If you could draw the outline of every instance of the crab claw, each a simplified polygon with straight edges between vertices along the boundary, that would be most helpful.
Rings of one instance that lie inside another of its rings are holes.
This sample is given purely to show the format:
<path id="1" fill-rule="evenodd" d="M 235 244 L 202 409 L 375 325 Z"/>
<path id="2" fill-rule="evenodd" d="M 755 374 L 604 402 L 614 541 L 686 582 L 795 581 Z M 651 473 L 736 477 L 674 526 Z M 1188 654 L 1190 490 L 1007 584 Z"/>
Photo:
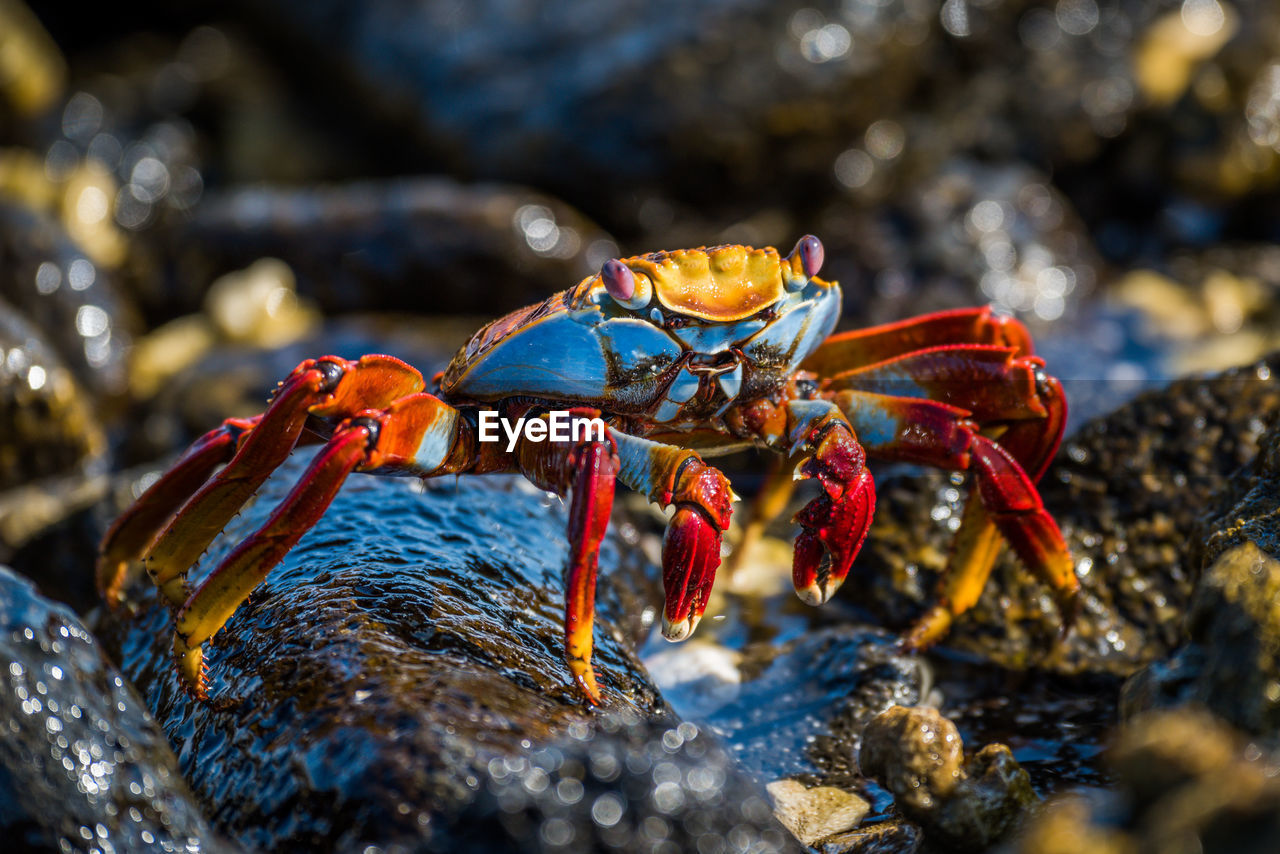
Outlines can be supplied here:
<path id="1" fill-rule="evenodd" d="M 715 468 L 707 466 L 695 457 L 685 459 L 678 474 L 670 502 L 676 507 L 664 540 L 663 553 L 663 581 L 665 596 L 663 619 L 663 634 L 669 641 L 682 641 L 692 634 L 703 615 L 720 561 L 721 542 L 732 512 L 733 492 L 726 477 Z"/>
<path id="2" fill-rule="evenodd" d="M 846 578 L 871 525 L 875 503 L 874 481 L 865 466 L 865 455 L 862 448 L 848 430 L 839 427 L 827 430 L 814 454 L 801 469 L 801 476 L 818 479 L 823 487 L 823 493 L 808 503 L 794 518 L 803 529 L 796 539 L 793 563 L 793 583 L 799 599 L 815 607 L 829 600 Z"/>
<path id="3" fill-rule="evenodd" d="M 663 616 L 663 636 L 672 642 L 684 640 L 693 633 L 704 612 L 720 561 L 721 533 L 699 509 L 681 506 L 677 511 L 668 528 L 663 547 L 663 579 L 666 598 Z"/>

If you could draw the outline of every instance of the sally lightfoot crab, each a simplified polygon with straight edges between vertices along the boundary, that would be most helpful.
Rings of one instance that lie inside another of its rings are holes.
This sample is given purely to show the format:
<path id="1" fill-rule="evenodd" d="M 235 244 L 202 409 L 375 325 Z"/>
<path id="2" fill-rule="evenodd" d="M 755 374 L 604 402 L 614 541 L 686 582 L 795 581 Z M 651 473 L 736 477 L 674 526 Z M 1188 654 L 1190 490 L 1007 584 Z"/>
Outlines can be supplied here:
<path id="1" fill-rule="evenodd" d="M 968 501 L 935 605 L 905 635 L 903 644 L 920 649 L 936 641 L 980 595 L 1003 540 L 1054 594 L 1068 625 L 1079 588 L 1066 544 L 1034 488 L 1061 439 L 1067 407 L 1059 383 L 1044 372 L 1022 324 L 982 308 L 943 312 L 832 336 L 842 300 L 839 286 L 816 277 L 824 259 L 819 239 L 806 235 L 789 255 L 737 245 L 664 252 L 610 261 L 575 287 L 484 326 L 435 379 L 432 393 L 419 371 L 388 355 L 305 360 L 279 385 L 267 410 L 256 418 L 228 420 L 197 441 L 109 530 L 101 547 L 97 581 L 108 602 L 118 603 L 138 558 L 176 615 L 173 649 L 182 686 L 201 700 L 208 697 L 201 647 L 324 512 L 350 471 L 431 477 L 449 474 L 521 473 L 536 485 L 570 497 L 564 659 L 587 701 L 601 701 L 591 661 L 597 552 L 607 527 L 617 479 L 673 511 L 663 544 L 664 634 L 674 641 L 690 636 L 704 612 L 735 498 L 726 477 L 703 458 L 749 446 L 768 447 L 795 464 L 797 477 L 817 479 L 822 490 L 799 511 L 792 578 L 799 597 L 814 606 L 827 600 L 845 579 L 873 520 L 875 491 L 866 456 L 971 472 L 976 500 Z M 186 572 L 239 509 L 298 444 L 322 444 L 308 470 L 262 528 L 241 543 L 193 590 Z M 600 418 L 607 429 L 568 441 L 481 442 L 480 414 L 489 409 L 508 419 L 545 419 L 560 408 L 575 418 Z"/>

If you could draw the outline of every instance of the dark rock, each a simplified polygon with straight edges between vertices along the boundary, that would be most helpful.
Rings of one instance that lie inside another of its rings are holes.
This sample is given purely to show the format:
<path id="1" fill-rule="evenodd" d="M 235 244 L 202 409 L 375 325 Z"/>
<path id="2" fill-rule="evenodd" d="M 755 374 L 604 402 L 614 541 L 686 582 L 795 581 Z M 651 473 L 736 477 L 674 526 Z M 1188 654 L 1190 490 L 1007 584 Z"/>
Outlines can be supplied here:
<path id="1" fill-rule="evenodd" d="M 137 326 L 136 312 L 116 286 L 112 269 L 91 257 L 53 217 L 14 201 L 0 201 L 0 298 L 4 298 L 26 317 L 54 346 L 65 363 L 95 398 L 123 394 L 127 384 L 125 355 Z"/>
<path id="2" fill-rule="evenodd" d="M 567 736 L 525 755 L 490 762 L 487 782 L 479 797 L 450 824 L 445 837 L 435 840 L 436 850 L 516 850 L 534 852 L 674 852 L 710 850 L 750 852 L 788 852 L 800 850 L 786 830 L 774 821 L 767 799 L 718 744 L 693 724 L 641 720 L 626 714 L 598 719 L 593 725 L 570 725 Z"/>
<path id="3" fill-rule="evenodd" d="M 620 252 L 610 236 L 565 203 L 521 186 L 465 185 L 446 178 L 414 178 L 303 189 L 255 188 L 209 195 L 186 222 L 177 225 L 164 244 L 170 290 L 190 292 L 187 311 L 196 305 L 203 288 L 217 277 L 267 256 L 283 259 L 296 274 L 299 293 L 317 301 L 326 312 L 379 311 L 476 314 L 488 318 L 544 299 L 554 292 L 570 288 Z"/>
<path id="4" fill-rule="evenodd" d="M 1153 854 L 1176 851 L 1201 851 L 1211 854 L 1259 854 L 1280 848 L 1280 786 L 1274 772 L 1276 756 L 1262 751 L 1220 720 L 1202 710 L 1187 707 L 1173 712 L 1155 712 L 1132 719 L 1119 733 L 1108 757 L 1117 777 L 1116 792 L 1098 793 L 1087 802 L 1074 795 L 1050 803 L 1043 814 L 1030 823 L 1016 850 L 1038 854 L 1088 850 L 1117 854 Z"/>
<path id="5" fill-rule="evenodd" d="M 137 694 L 108 662 L 94 638 L 69 609 L 39 597 L 31 583 L 0 566 L 0 661 L 5 662 L 0 686 L 0 828 L 6 850 L 41 850 L 138 852 L 161 850 L 230 851 L 213 833 L 178 771 L 178 761 Z"/>
<path id="6" fill-rule="evenodd" d="M 508 795 L 522 787 L 531 798 L 555 769 L 530 765 L 541 749 L 586 738 L 580 749 L 592 755 L 598 715 L 582 702 L 562 661 L 563 569 L 567 554 L 563 506 L 518 480 L 489 477 L 440 482 L 353 476 L 320 522 L 230 620 L 206 652 L 214 695 L 230 707 L 222 711 L 190 701 L 177 687 L 169 659 L 171 618 L 148 594 L 138 615 L 115 629 L 126 671 L 141 688 L 179 752 L 184 769 L 220 829 L 250 848 L 450 845 L 452 840 L 496 833 L 489 811 L 475 799 L 514 774 Z M 653 741 L 675 725 L 630 649 L 652 618 L 643 557 L 626 542 L 628 526 L 616 522 L 602 549 L 595 659 L 608 711 L 654 720 L 654 736 L 605 737 L 598 750 L 625 757 L 653 754 Z M 262 520 L 302 470 L 295 461 L 266 483 L 257 501 L 232 523 L 201 565 L 205 572 Z M 602 777 L 593 798 L 616 797 L 623 806 L 636 797 L 659 797 L 650 767 L 638 771 L 630 764 Z M 746 801 L 708 791 L 719 807 L 696 810 L 708 827 L 731 828 Z M 715 786 L 745 791 L 731 767 L 713 759 Z M 552 801 L 533 799 L 522 803 L 550 823 Z M 584 834 L 587 822 L 580 809 L 569 823 Z"/>
<path id="7" fill-rule="evenodd" d="M 861 790 L 867 786 L 855 763 L 863 728 L 879 713 L 895 705 L 921 702 L 929 678 L 921 660 L 895 651 L 892 638 L 884 633 L 854 626 L 837 626 L 812 630 L 782 645 L 769 642 L 752 643 L 743 649 L 738 684 L 711 685 L 710 678 L 666 686 L 675 708 L 691 708 L 695 718 L 725 736 L 738 760 L 757 778 L 765 780 L 794 777 L 806 785 Z M 683 657 L 685 649 L 673 646 L 670 655 Z"/>
<path id="8" fill-rule="evenodd" d="M 896 707 L 886 711 L 867 726 L 859 758 L 864 773 L 880 782 L 894 794 L 896 804 L 903 814 L 945 845 L 963 850 L 983 850 L 1009 831 L 1021 819 L 1025 811 L 1038 802 L 1025 772 L 1019 767 L 1006 745 L 988 744 L 966 762 L 961 737 L 953 724 L 934 709 Z"/>
<path id="9" fill-rule="evenodd" d="M 1183 627 L 1188 643 L 1165 660 L 1153 664 L 1126 682 L 1121 711 L 1126 717 L 1152 708 L 1166 708 L 1190 702 L 1200 704 L 1247 732 L 1273 738 L 1280 732 L 1280 562 L 1280 526 L 1275 518 L 1280 501 L 1280 430 L 1274 429 L 1262 439 L 1262 449 L 1250 464 L 1235 475 L 1198 526 L 1191 553 L 1204 561 L 1204 569 L 1194 591 Z"/>
<path id="10" fill-rule="evenodd" d="M 825 839 L 818 850 L 823 854 L 914 854 L 920 847 L 923 841 L 922 832 L 914 825 L 901 821 L 887 821 L 846 833 L 833 836 Z"/>

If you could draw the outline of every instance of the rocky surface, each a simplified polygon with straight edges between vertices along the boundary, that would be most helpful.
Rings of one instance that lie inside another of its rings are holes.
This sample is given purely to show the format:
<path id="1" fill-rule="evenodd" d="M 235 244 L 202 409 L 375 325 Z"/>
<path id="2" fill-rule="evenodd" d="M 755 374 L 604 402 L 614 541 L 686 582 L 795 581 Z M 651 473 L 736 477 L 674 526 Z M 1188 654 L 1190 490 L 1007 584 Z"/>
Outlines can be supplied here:
<path id="1" fill-rule="evenodd" d="M 1066 797 L 1052 803 L 1028 828 L 1015 847 L 1018 852 L 1044 854 L 1088 850 L 1109 854 L 1184 851 L 1201 851 L 1211 854 L 1272 851 L 1280 844 L 1280 785 L 1274 772 L 1277 757 L 1258 748 L 1217 718 L 1201 710 L 1188 708 L 1177 711 L 1152 713 L 1130 720 L 1117 736 L 1108 760 L 1117 777 L 1115 790 L 1088 798 Z"/>
<path id="2" fill-rule="evenodd" d="M 106 658 L 99 644 L 69 608 L 40 597 L 31 583 L 0 566 L 0 730 L 0 829 L 7 850 L 60 850 L 65 852 L 234 851 L 214 834 L 183 779 L 177 758 L 140 697 Z"/>
<path id="3" fill-rule="evenodd" d="M 595 657 L 608 713 L 628 715 L 633 724 L 618 729 L 583 704 L 561 660 L 565 513 L 558 502 L 512 478 L 469 478 L 447 483 L 353 476 L 328 512 L 218 635 L 207 654 L 213 694 L 227 709 L 194 703 L 178 689 L 169 661 L 170 616 L 144 591 L 140 613 L 114 627 L 125 671 L 145 694 L 169 738 L 179 745 L 183 769 L 220 829 L 249 848 L 301 845 L 438 847 L 499 832 L 491 818 L 475 823 L 464 816 L 501 815 L 512 838 L 525 839 L 513 815 L 532 810 L 550 848 L 602 833 L 604 849 L 648 850 L 672 834 L 730 831 L 736 825 L 782 834 L 761 795 L 756 813 L 743 793 L 755 790 L 721 752 L 671 719 L 630 649 L 655 612 L 643 594 L 644 560 L 616 532 L 603 547 Z M 295 461 L 270 480 L 255 504 L 232 524 L 201 565 L 205 571 L 260 521 L 302 470 Z M 673 825 L 648 840 L 634 834 L 650 815 Z M 613 798 L 629 819 L 601 819 Z M 564 759 L 552 767 L 535 764 L 545 748 Z M 704 751 L 709 779 L 694 773 Z M 661 784 L 679 784 L 668 799 Z M 656 761 L 670 752 L 674 767 Z"/>
<path id="4" fill-rule="evenodd" d="M 858 759 L 864 774 L 874 778 L 894 794 L 896 807 L 908 818 L 923 827 L 926 839 L 935 839 L 945 846 L 968 851 L 983 850 L 1011 830 L 1037 801 L 1028 778 L 1004 744 L 988 744 L 966 760 L 960 735 L 954 724 L 936 710 L 925 707 L 908 708 L 897 706 L 885 711 L 867 726 Z"/>

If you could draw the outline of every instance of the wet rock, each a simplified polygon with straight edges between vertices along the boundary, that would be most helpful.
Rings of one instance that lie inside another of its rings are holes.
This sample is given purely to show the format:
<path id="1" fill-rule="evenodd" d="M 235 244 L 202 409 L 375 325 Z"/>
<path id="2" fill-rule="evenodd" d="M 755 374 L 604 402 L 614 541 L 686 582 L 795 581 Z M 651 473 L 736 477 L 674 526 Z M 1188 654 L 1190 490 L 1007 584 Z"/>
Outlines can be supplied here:
<path id="1" fill-rule="evenodd" d="M 855 763 L 863 729 L 876 715 L 897 704 L 921 702 L 930 677 L 919 658 L 897 652 L 888 633 L 850 625 L 815 627 L 780 645 L 776 640 L 747 644 L 738 656 L 732 682 L 709 671 L 700 679 L 681 678 L 665 659 L 655 664 L 658 680 L 672 705 L 724 736 L 743 765 L 760 779 L 798 778 L 806 786 L 828 786 L 860 792 L 870 799 L 884 801 L 882 792 L 870 792 Z M 680 666 L 682 648 L 674 647 L 668 656 Z"/>
<path id="2" fill-rule="evenodd" d="M 1156 712 L 1133 719 L 1121 730 L 1108 757 L 1117 777 L 1115 792 L 1097 793 L 1087 801 L 1074 795 L 1054 802 L 1030 824 L 1017 846 L 1019 852 L 1095 851 L 1142 854 L 1173 851 L 1236 852 L 1267 852 L 1280 845 L 1280 786 L 1274 772 L 1277 756 L 1261 751 L 1220 720 L 1202 710 L 1187 708 L 1172 712 Z"/>
<path id="3" fill-rule="evenodd" d="M 85 609 L 97 601 L 85 569 L 87 555 L 92 555 L 100 529 L 74 525 L 71 519 L 86 512 L 106 494 L 108 457 L 107 442 L 95 396 L 81 384 L 42 333 L 0 298 L 0 560 L 35 580 L 44 594 Z"/>
<path id="4" fill-rule="evenodd" d="M 94 406 L 93 397 L 77 380 L 39 330 L 23 318 L 10 304 L 0 301 L 0 407 L 0 493 L 54 475 L 67 474 L 101 462 L 105 451 L 105 440 Z M 18 539 L 19 531 L 4 531 L 0 540 L 12 544 Z"/>
<path id="5" fill-rule="evenodd" d="M 923 835 L 915 825 L 901 821 L 885 821 L 847 833 L 837 834 L 824 840 L 818 850 L 824 854 L 914 854 L 920 847 L 923 842 Z"/>
<path id="6" fill-rule="evenodd" d="M 681 3 L 616 0 L 586 12 L 576 3 L 477 3 L 460 14 L 441 5 L 380 3 L 350 9 L 335 3 L 303 4 L 279 0 L 254 9 L 313 58 L 312 67 L 354 86 L 361 95 L 351 100 L 396 127 L 399 144 L 422 148 L 456 172 L 541 186 L 631 221 L 670 218 L 670 207 L 660 196 L 651 210 L 640 210 L 655 184 L 691 205 L 720 206 L 727 197 L 759 199 L 759 187 L 772 186 L 771 194 L 803 196 L 811 185 L 824 181 L 834 157 L 890 104 L 906 97 L 923 69 L 913 51 L 936 25 L 934 10 L 898 3 L 852 8 L 830 1 L 775 5 L 749 0 L 720 0 L 693 8 Z M 610 203 L 618 191 L 642 193 L 641 205 Z M 796 179 L 777 183 L 779 171 Z"/>
<path id="7" fill-rule="evenodd" d="M 266 256 L 282 259 L 296 274 L 299 294 L 317 301 L 326 312 L 376 311 L 465 312 L 489 317 L 541 300 L 599 270 L 601 263 L 618 254 L 617 245 L 600 228 L 564 203 L 521 186 L 465 185 L 446 178 L 413 178 L 302 189 L 256 188 L 209 195 L 167 243 L 169 279 L 178 292 L 191 292 L 189 310 L 198 299 L 198 289 L 214 279 Z"/>
<path id="8" fill-rule="evenodd" d="M 1199 524 L 1191 552 L 1204 563 L 1184 624 L 1187 644 L 1168 657 L 1135 674 L 1125 685 L 1121 712 L 1128 717 L 1144 710 L 1194 703 L 1203 705 L 1244 731 L 1272 738 L 1280 731 L 1280 614 L 1276 604 L 1280 599 L 1280 528 L 1275 519 L 1280 500 L 1280 430 L 1273 429 L 1262 440 L 1262 449 L 1250 464 L 1238 472 Z"/>
<path id="9" fill-rule="evenodd" d="M 139 697 L 108 662 L 94 638 L 69 609 L 38 596 L 32 584 L 0 566 L 0 660 L 5 662 L 0 678 L 0 810 L 0 828 L 7 850 L 118 851 L 231 851 L 214 835 L 182 778 L 176 757 Z"/>
<path id="10" fill-rule="evenodd" d="M 1187 539 L 1214 493 L 1225 486 L 1228 475 L 1256 455 L 1269 413 L 1280 411 L 1280 355 L 1212 377 L 1180 379 L 1162 390 L 1145 393 L 1108 416 L 1091 421 L 1065 441 L 1039 487 L 1046 506 L 1062 528 L 1081 579 L 1083 607 L 1071 633 L 1058 643 L 1059 614 L 1045 591 L 1005 549 L 978 604 L 957 621 L 945 642 L 1014 669 L 1033 666 L 1065 673 L 1098 672 L 1127 676 L 1143 664 L 1161 658 L 1182 643 L 1181 628 L 1200 564 Z M 877 518 L 853 572 L 863 579 L 846 584 L 844 590 L 855 590 L 891 624 L 904 626 L 919 613 L 919 605 L 932 601 L 936 575 L 944 566 L 964 493 L 961 479 L 931 473 L 901 481 L 884 480 L 878 485 Z"/>
<path id="11" fill-rule="evenodd" d="M 1247 542 L 1251 543 L 1274 559 L 1280 559 L 1280 522 L 1277 518 L 1280 507 L 1280 422 L 1261 439 L 1259 453 L 1241 470 L 1236 472 L 1197 527 L 1196 542 L 1203 544 L 1195 551 L 1206 568 L 1223 553 Z M 1270 413 L 1260 412 L 1264 417 Z"/>
<path id="12" fill-rule="evenodd" d="M 207 648 L 212 694 L 228 704 L 227 711 L 193 703 L 178 689 L 169 658 L 171 617 L 145 592 L 137 614 L 114 629 L 125 670 L 141 689 L 169 737 L 181 746 L 181 765 L 219 828 L 248 848 L 325 844 L 342 848 L 444 845 L 461 833 L 489 833 L 491 828 L 458 825 L 501 770 L 534 795 L 551 769 L 535 772 L 528 758 L 592 725 L 598 715 L 582 703 L 562 661 L 563 569 L 567 554 L 563 505 L 522 483 L 506 478 L 466 478 L 445 483 L 353 475 L 319 524 L 289 554 Z M 616 521 L 602 549 L 595 659 L 608 711 L 674 724 L 631 650 L 647 627 L 646 606 L 657 601 L 646 587 L 643 557 L 627 543 L 628 526 Z M 296 460 L 267 482 L 257 502 L 232 523 L 193 576 L 200 577 L 259 523 L 302 471 Z M 636 797 L 660 796 L 651 772 L 615 768 L 618 776 L 595 769 L 621 805 Z M 716 785 L 740 786 L 731 769 L 721 768 Z M 737 815 L 744 801 L 736 796 L 720 802 Z M 719 807 L 699 811 L 721 828 Z"/>
<path id="13" fill-rule="evenodd" d="M 785 829 L 774 821 L 766 798 L 717 743 L 693 724 L 641 720 L 627 714 L 599 719 L 594 726 L 572 725 L 567 736 L 526 756 L 491 761 L 487 784 L 478 798 L 435 844 L 436 850 L 512 850 L 546 852 L 670 852 L 700 850 L 762 853 L 801 850 Z"/>
<path id="14" fill-rule="evenodd" d="M 1037 800 L 1028 778 L 1005 745 L 989 744 L 966 762 L 960 736 L 954 725 L 934 709 L 896 707 L 885 712 L 868 725 L 858 759 L 863 771 L 890 790 L 900 811 L 946 845 L 964 850 L 981 850 L 1008 832 Z"/>
<path id="15" fill-rule="evenodd" d="M 1147 709 L 1199 703 L 1247 732 L 1274 737 L 1280 730 L 1280 610 L 1280 561 L 1247 542 L 1222 553 L 1207 570 L 1197 586 L 1186 623 L 1190 643 L 1173 656 L 1135 675 L 1126 683 L 1121 708 L 1126 718 Z"/>
<path id="16" fill-rule="evenodd" d="M 782 823 L 805 846 L 816 847 L 825 838 L 856 828 L 870 809 L 870 804 L 858 795 L 833 787 L 824 786 L 808 788 L 797 780 L 785 779 L 772 782 L 766 788 L 773 801 L 775 814 Z"/>

